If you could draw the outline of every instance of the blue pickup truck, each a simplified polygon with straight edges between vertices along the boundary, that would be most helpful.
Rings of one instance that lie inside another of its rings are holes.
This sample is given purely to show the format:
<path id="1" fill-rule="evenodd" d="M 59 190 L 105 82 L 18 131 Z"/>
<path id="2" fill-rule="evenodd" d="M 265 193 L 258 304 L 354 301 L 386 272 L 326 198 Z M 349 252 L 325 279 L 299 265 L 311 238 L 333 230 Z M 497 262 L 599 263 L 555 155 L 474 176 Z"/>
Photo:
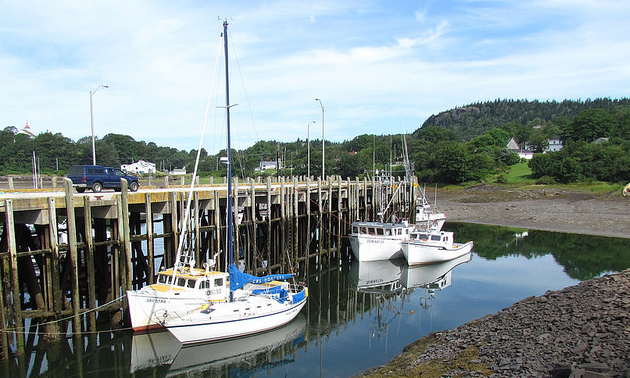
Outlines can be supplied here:
<path id="1" fill-rule="evenodd" d="M 138 190 L 139 186 L 139 181 L 137 177 L 128 175 L 121 170 L 116 168 L 93 165 L 77 165 L 72 166 L 67 177 L 72 180 L 74 186 L 80 194 L 90 188 L 93 192 L 101 192 L 102 189 L 113 189 L 117 191 L 121 191 L 121 179 L 123 178 L 127 180 L 128 189 L 134 192 Z"/>

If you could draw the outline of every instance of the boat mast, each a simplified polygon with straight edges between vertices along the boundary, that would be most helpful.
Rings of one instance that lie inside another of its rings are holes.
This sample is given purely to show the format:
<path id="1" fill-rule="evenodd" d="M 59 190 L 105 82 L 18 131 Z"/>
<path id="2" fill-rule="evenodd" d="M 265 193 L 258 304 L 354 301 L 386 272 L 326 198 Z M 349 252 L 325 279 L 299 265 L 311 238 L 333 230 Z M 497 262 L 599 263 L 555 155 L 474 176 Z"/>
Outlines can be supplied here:
<path id="1" fill-rule="evenodd" d="M 223 25 L 225 68 L 226 92 L 226 102 L 227 132 L 227 208 L 228 218 L 227 216 L 228 228 L 228 244 L 227 248 L 229 265 L 233 263 L 233 216 L 231 170 L 231 142 L 230 119 L 229 79 L 228 62 L 228 36 L 227 32 L 228 22 L 224 20 Z"/>

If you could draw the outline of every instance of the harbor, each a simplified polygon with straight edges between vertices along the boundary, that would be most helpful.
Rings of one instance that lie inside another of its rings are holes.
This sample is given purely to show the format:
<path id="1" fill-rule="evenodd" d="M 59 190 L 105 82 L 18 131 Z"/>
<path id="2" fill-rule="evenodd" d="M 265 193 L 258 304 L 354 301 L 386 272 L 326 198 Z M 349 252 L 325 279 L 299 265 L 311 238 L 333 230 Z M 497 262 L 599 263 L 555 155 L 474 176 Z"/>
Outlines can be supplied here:
<path id="1" fill-rule="evenodd" d="M 156 271 L 174 264 L 179 238 L 184 237 L 194 253 L 193 259 L 199 266 L 216 255 L 219 267 L 226 265 L 221 254 L 225 245 L 227 183 L 199 183 L 191 189 L 185 185 L 170 185 L 167 179 L 159 186 L 142 186 L 139 192 L 128 192 L 123 184 L 121 192 L 76 193 L 67 178 L 61 187 L 35 190 L 5 191 L 0 194 L 2 219 L 2 279 L 0 283 L 2 316 L 2 355 L 5 359 L 11 350 L 18 354 L 24 353 L 25 339 L 33 334 L 52 339 L 95 331 L 97 319 L 108 318 L 110 324 L 125 327 L 126 292 L 155 282 Z M 341 259 L 350 223 L 357 219 L 376 219 L 378 210 L 388 204 L 394 213 L 412 215 L 417 184 L 403 179 L 394 182 L 341 179 L 337 177 L 314 181 L 308 178 L 290 177 L 276 181 L 234 180 L 232 190 L 235 200 L 233 210 L 235 228 L 234 249 L 243 270 L 255 275 L 264 273 L 295 272 L 305 276 L 326 265 L 328 261 Z M 188 218 L 184 214 L 188 198 L 192 204 Z"/>

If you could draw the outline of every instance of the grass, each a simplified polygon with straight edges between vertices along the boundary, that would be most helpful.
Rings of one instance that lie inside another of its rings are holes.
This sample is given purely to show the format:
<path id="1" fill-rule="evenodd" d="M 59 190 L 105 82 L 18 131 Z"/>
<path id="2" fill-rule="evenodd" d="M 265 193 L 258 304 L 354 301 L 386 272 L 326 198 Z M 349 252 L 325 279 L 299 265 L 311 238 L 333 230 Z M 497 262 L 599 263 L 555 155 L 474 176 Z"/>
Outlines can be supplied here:
<path id="1" fill-rule="evenodd" d="M 475 371 L 479 372 L 484 376 L 489 376 L 492 371 L 484 364 L 479 362 L 479 352 L 477 347 L 470 345 L 466 349 L 462 350 L 450 358 L 436 358 L 432 360 L 421 362 L 417 361 L 418 356 L 437 343 L 441 343 L 445 342 L 434 334 L 430 334 L 411 344 L 404 348 L 404 352 L 386 365 L 370 370 L 361 376 L 368 378 L 416 377 L 437 378 L 447 374 L 454 377 L 465 376 L 467 372 Z"/>

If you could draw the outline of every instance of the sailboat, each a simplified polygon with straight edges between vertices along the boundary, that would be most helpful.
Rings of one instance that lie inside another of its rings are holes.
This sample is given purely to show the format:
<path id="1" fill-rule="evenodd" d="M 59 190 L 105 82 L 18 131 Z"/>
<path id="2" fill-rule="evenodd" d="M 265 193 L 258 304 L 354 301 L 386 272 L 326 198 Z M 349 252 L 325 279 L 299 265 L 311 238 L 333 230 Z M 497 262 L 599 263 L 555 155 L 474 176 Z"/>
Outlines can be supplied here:
<path id="1" fill-rule="evenodd" d="M 307 300 L 308 290 L 306 286 L 287 282 L 294 274 L 280 274 L 258 277 L 241 272 L 232 261 L 234 246 L 233 239 L 234 235 L 232 209 L 233 198 L 231 179 L 231 146 L 228 56 L 228 36 L 227 31 L 228 23 L 224 20 L 223 27 L 226 90 L 227 140 L 227 206 L 228 220 L 227 251 L 229 263 L 229 280 L 230 290 L 229 301 L 209 302 L 196 311 L 190 312 L 177 318 L 170 317 L 164 320 L 163 325 L 184 345 L 227 339 L 249 335 L 274 329 L 291 322 L 300 312 Z"/>

